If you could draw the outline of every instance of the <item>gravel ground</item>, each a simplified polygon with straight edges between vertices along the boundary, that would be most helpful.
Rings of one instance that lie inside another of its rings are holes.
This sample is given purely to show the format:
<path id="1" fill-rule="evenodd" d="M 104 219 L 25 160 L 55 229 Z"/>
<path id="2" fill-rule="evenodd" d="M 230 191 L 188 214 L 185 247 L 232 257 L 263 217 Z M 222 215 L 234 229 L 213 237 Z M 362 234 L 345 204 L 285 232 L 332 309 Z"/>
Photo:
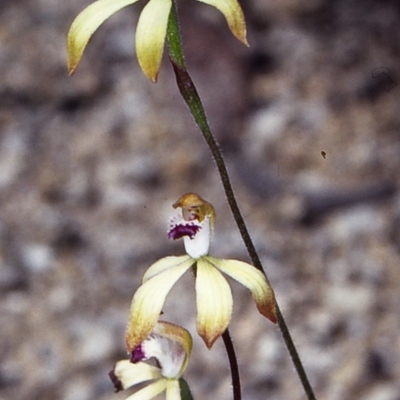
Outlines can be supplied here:
<path id="1" fill-rule="evenodd" d="M 399 1 L 311 0 L 247 0 L 242 2 L 248 22 L 250 49 L 243 47 L 231 36 L 221 16 L 214 9 L 194 1 L 180 2 L 187 61 L 228 164 L 241 208 L 319 400 L 400 400 L 400 228 L 400 85 L 400 5 Z M 119 400 L 127 394 L 115 394 L 107 375 L 114 362 L 125 357 L 124 336 L 130 301 L 146 268 L 161 256 L 183 254 L 182 244 L 169 242 L 166 237 L 167 221 L 175 214 L 171 206 L 184 192 L 193 191 L 213 203 L 218 213 L 212 255 L 249 261 L 227 206 L 212 158 L 179 97 L 166 56 L 157 85 L 148 82 L 139 69 L 134 51 L 134 29 L 142 3 L 128 8 L 105 23 L 93 39 L 75 76 L 67 77 L 65 36 L 72 19 L 90 1 L 30 0 L 2 0 L 0 7 L 0 400 Z M 235 302 L 231 331 L 240 360 L 245 400 L 296 400 L 305 398 L 277 327 L 258 316 L 248 291 L 232 282 Z M 220 340 L 210 353 L 196 336 L 194 351 L 186 376 L 197 399 L 231 399 L 228 364 Z M 165 315 L 195 332 L 193 283 L 189 274 L 176 286 L 166 302 Z"/>

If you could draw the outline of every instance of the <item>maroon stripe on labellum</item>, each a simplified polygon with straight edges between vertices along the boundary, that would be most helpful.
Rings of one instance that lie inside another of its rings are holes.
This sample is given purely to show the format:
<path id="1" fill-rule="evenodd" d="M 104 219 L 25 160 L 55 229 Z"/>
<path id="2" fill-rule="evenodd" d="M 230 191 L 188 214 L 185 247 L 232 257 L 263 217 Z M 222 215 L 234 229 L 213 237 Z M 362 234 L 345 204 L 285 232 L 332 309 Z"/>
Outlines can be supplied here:
<path id="1" fill-rule="evenodd" d="M 193 224 L 178 224 L 173 227 L 168 233 L 168 238 L 171 239 L 176 240 L 181 238 L 185 236 L 188 236 L 192 239 L 198 232 L 201 228 L 200 226 Z"/>

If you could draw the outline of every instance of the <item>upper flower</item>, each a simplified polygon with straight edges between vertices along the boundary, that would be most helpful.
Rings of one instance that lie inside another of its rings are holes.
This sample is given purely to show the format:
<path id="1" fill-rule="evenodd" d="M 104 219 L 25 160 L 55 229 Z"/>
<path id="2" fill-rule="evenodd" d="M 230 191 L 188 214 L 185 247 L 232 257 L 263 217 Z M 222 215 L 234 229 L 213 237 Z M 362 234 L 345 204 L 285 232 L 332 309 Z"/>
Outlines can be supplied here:
<path id="1" fill-rule="evenodd" d="M 172 4 L 172 0 L 149 0 L 140 15 L 136 32 L 136 51 L 139 63 L 143 71 L 152 81 L 156 82 L 160 66 L 167 29 L 168 19 Z M 123 8 L 137 2 L 139 0 L 97 0 L 82 11 L 74 20 L 69 30 L 67 39 L 68 67 L 70 74 L 74 72 L 79 63 L 87 44 L 94 33 L 104 21 Z M 246 28 L 242 10 L 237 0 L 198 0 L 204 3 L 214 6 L 223 13 L 233 34 L 241 41 L 247 45 Z"/>
<path id="2" fill-rule="evenodd" d="M 166 389 L 166 400 L 181 400 L 180 391 L 179 380 L 186 368 L 192 347 L 192 339 L 188 331 L 181 327 L 165 321 L 158 321 L 150 335 L 131 352 L 131 359 L 118 361 L 109 375 L 114 384 L 116 391 L 120 391 L 149 380 L 155 381 L 127 398 L 130 400 L 149 400 Z M 157 359 L 157 367 L 142 362 L 151 358 Z"/>
<path id="3" fill-rule="evenodd" d="M 160 314 L 167 295 L 173 286 L 185 272 L 195 266 L 197 315 L 197 330 L 209 349 L 228 326 L 232 315 L 233 301 L 230 287 L 221 272 L 236 280 L 250 290 L 259 312 L 273 322 L 276 323 L 276 309 L 274 293 L 264 274 L 250 264 L 235 260 L 224 260 L 208 256 L 209 248 L 215 213 L 213 206 L 192 192 L 181 197 L 173 206 L 182 208 L 182 218 L 173 218 L 168 236 L 173 239 L 183 238 L 186 250 L 188 255 L 176 257 L 165 257 L 156 262 L 148 268 L 143 277 L 141 285 L 133 297 L 126 337 L 126 343 L 129 351 L 136 347 L 151 331 L 156 323 Z"/>
<path id="4" fill-rule="evenodd" d="M 175 240 L 183 238 L 186 252 L 191 258 L 197 259 L 208 254 L 209 249 L 214 226 L 215 215 L 215 211 L 212 205 L 196 194 L 192 193 L 187 193 L 180 198 L 177 202 L 173 204 L 173 208 L 182 208 L 182 214 L 176 217 L 171 220 L 170 229 L 168 233 L 168 238 Z"/>

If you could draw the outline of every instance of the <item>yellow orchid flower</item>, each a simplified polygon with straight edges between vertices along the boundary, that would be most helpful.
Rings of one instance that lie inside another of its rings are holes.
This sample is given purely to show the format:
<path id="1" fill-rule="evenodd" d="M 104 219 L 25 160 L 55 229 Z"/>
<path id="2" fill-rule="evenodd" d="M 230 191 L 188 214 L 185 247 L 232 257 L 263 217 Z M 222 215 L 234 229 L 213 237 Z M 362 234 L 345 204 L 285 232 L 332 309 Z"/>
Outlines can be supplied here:
<path id="1" fill-rule="evenodd" d="M 142 280 L 142 284 L 136 292 L 133 298 L 130 313 L 130 317 L 126 334 L 126 343 L 129 351 L 137 346 L 151 331 L 156 324 L 169 291 L 184 273 L 195 266 L 197 315 L 197 330 L 209 349 L 228 327 L 232 313 L 233 301 L 230 287 L 221 272 L 236 280 L 250 290 L 259 312 L 274 323 L 276 322 L 276 310 L 274 293 L 264 275 L 252 265 L 236 260 L 225 260 L 212 257 L 208 255 L 211 239 L 212 230 L 215 215 L 213 206 L 194 193 L 189 193 L 184 195 L 174 204 L 174 208 L 182 207 L 182 216 L 172 219 L 168 235 L 172 240 L 183 238 L 187 255 L 176 257 L 172 256 L 163 258 L 151 265 L 145 273 Z"/>
<path id="2" fill-rule="evenodd" d="M 149 0 L 140 15 L 136 32 L 136 52 L 141 69 L 152 81 L 156 82 L 161 62 L 166 34 L 169 15 L 173 0 Z M 82 11 L 73 22 L 68 33 L 67 41 L 68 67 L 70 74 L 74 72 L 80 61 L 87 44 L 94 33 L 100 26 L 104 22 L 119 10 L 137 2 L 139 0 L 97 0 Z M 246 29 L 243 12 L 237 0 L 197 0 L 213 6 L 223 13 L 231 31 L 238 39 L 247 45 L 246 34 Z"/>
<path id="3" fill-rule="evenodd" d="M 166 392 L 166 400 L 181 400 L 179 380 L 186 368 L 190 355 L 192 347 L 192 339 L 190 333 L 185 329 L 177 325 L 163 321 L 159 321 L 155 326 L 150 335 L 132 351 L 130 360 L 122 360 L 117 362 L 109 375 L 115 387 L 116 392 L 124 390 L 147 381 L 154 381 L 128 397 L 127 400 L 150 400 L 165 390 Z M 151 358 L 156 358 L 158 367 L 143 362 Z"/>

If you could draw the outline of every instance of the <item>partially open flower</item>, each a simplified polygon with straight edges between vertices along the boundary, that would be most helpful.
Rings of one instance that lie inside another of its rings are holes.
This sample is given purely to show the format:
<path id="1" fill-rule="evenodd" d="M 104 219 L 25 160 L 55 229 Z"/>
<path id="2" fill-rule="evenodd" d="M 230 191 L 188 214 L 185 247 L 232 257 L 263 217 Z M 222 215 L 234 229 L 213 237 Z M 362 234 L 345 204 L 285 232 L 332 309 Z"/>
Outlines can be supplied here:
<path id="1" fill-rule="evenodd" d="M 195 266 L 197 315 L 197 331 L 210 349 L 228 326 L 232 315 L 233 301 L 230 287 L 221 272 L 236 280 L 250 290 L 259 312 L 274 323 L 276 322 L 276 308 L 274 292 L 263 273 L 250 264 L 235 260 L 224 260 L 209 256 L 208 251 L 215 214 L 213 206 L 195 194 L 190 193 L 181 197 L 173 206 L 182 208 L 183 219 L 173 219 L 168 235 L 174 239 L 183 238 L 188 256 L 166 257 L 156 262 L 148 268 L 143 277 L 141 285 L 133 297 L 126 337 L 127 348 L 130 352 L 147 337 L 157 322 L 167 295 L 174 285 L 185 272 Z"/>
<path id="2" fill-rule="evenodd" d="M 169 15 L 172 5 L 172 0 L 150 0 L 141 12 L 136 32 L 136 51 L 139 63 L 143 71 L 152 81 L 156 82 L 161 62 L 166 34 Z M 104 22 L 118 11 L 137 2 L 139 0 L 97 0 L 82 11 L 73 22 L 68 33 L 67 41 L 68 67 L 70 74 L 74 72 L 80 61 L 86 46 L 94 33 L 100 26 Z M 246 28 L 242 10 L 237 0 L 198 0 L 204 3 L 214 6 L 223 13 L 233 34 L 246 45 Z"/>
<path id="3" fill-rule="evenodd" d="M 191 258 L 197 259 L 208 254 L 213 231 L 215 216 L 215 211 L 212 205 L 196 194 L 192 193 L 187 193 L 180 198 L 173 206 L 175 208 L 182 208 L 182 215 L 171 220 L 170 227 L 168 234 L 168 238 L 175 240 L 183 238 L 186 252 Z"/>
<path id="4" fill-rule="evenodd" d="M 166 400 L 181 400 L 180 393 L 179 380 L 186 368 L 192 347 L 192 339 L 188 331 L 181 327 L 165 321 L 158 321 L 150 335 L 131 352 L 131 360 L 122 360 L 117 362 L 114 368 L 109 374 L 114 384 L 116 391 L 121 391 L 147 381 L 154 380 L 149 385 L 141 389 L 134 394 L 128 397 L 129 400 L 140 400 L 151 399 L 166 389 Z M 155 357 L 158 367 L 143 362 Z"/>

